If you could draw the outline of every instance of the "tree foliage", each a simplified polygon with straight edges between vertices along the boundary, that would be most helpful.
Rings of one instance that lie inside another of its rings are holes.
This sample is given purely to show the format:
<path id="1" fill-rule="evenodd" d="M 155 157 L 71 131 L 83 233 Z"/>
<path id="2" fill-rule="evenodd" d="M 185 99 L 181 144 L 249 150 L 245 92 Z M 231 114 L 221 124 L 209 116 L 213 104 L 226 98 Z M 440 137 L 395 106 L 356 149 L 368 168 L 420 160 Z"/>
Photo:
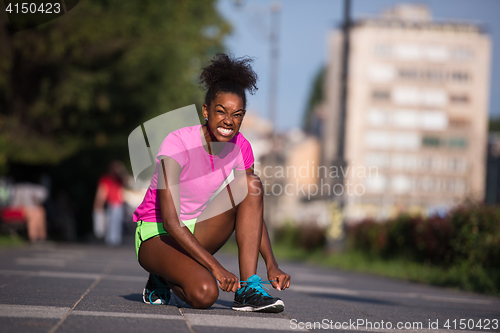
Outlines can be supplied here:
<path id="1" fill-rule="evenodd" d="M 325 67 L 321 67 L 315 77 L 311 89 L 306 108 L 304 115 L 303 126 L 304 130 L 309 133 L 314 132 L 314 115 L 315 109 L 318 105 L 322 103 L 324 99 L 323 94 L 326 69 Z"/>
<path id="2" fill-rule="evenodd" d="M 488 131 L 491 132 L 500 132 L 500 117 L 496 116 L 498 117 L 492 118 L 490 118 L 488 124 Z"/>
<path id="3" fill-rule="evenodd" d="M 200 69 L 214 53 L 222 50 L 222 41 L 231 28 L 215 10 L 215 0 L 152 1 L 89 0 L 82 1 L 72 10 L 59 18 L 34 28 L 14 33 L 9 30 L 6 18 L 0 15 L 0 170 L 10 163 L 55 165 L 83 150 L 114 145 L 126 146 L 126 138 L 131 130 L 152 117 L 189 104 L 200 102 L 202 94 L 197 81 Z"/>

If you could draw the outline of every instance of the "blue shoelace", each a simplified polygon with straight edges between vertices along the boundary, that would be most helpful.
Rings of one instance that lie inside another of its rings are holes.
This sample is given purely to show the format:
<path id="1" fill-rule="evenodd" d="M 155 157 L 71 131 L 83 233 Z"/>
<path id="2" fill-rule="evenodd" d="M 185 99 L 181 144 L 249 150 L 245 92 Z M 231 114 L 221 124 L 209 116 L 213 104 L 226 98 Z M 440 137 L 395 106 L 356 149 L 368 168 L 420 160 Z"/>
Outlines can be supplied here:
<path id="1" fill-rule="evenodd" d="M 156 305 L 161 305 L 165 300 L 165 303 L 169 301 L 170 299 L 169 294 L 170 288 L 169 286 L 164 284 L 156 275 L 153 275 L 153 279 L 154 279 L 156 284 L 160 286 L 149 293 L 149 300 L 151 304 Z M 160 298 L 162 302 L 158 304 L 153 303 L 152 298 L 153 294 L 155 294 Z M 166 298 L 164 299 L 163 300 L 161 293 Z"/>
<path id="2" fill-rule="evenodd" d="M 161 288 L 156 288 L 150 293 L 149 298 L 150 304 L 155 305 L 162 305 L 165 300 L 165 303 L 168 299 L 168 293 L 167 289 Z M 155 294 L 163 301 L 159 304 L 157 304 L 153 302 L 152 298 L 151 298 L 153 294 Z M 165 299 L 162 298 L 160 294 L 161 293 L 163 293 L 165 298 Z M 156 293 L 157 292 L 159 293 Z"/>
<path id="3" fill-rule="evenodd" d="M 266 287 L 262 285 L 265 284 L 272 284 L 270 283 L 276 280 L 273 280 L 263 281 L 259 279 L 258 281 L 238 281 L 241 283 L 246 283 L 246 286 L 255 289 L 259 292 L 265 296 L 270 297 L 272 297 L 263 289 L 270 290 Z"/>

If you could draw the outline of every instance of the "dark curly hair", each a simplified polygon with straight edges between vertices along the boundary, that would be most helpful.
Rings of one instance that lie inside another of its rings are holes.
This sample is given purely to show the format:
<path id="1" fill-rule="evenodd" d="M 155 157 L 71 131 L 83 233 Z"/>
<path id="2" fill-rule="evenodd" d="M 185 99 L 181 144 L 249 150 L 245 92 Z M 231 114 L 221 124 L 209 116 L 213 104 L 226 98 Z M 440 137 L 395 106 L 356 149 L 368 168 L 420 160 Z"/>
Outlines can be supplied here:
<path id="1" fill-rule="evenodd" d="M 235 94 L 242 99 L 244 108 L 246 109 L 246 97 L 245 90 L 248 90 L 252 95 L 258 89 L 256 85 L 258 78 L 256 74 L 251 67 L 252 58 L 246 56 L 238 58 L 222 53 L 217 53 L 208 66 L 203 68 L 202 74 L 200 76 L 200 83 L 207 92 L 205 96 L 205 103 L 209 108 L 212 101 L 218 93 L 222 92 Z"/>

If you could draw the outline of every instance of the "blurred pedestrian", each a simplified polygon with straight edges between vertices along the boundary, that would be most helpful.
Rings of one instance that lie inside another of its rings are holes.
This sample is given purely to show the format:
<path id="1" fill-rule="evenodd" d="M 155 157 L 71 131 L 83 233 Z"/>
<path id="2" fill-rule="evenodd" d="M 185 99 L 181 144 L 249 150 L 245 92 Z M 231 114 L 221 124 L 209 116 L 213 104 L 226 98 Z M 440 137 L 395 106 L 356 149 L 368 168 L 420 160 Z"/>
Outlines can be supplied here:
<path id="1" fill-rule="evenodd" d="M 99 179 L 94 204 L 93 222 L 94 234 L 98 239 L 105 239 L 106 244 L 113 246 L 121 245 L 122 239 L 123 222 L 124 204 L 123 196 L 124 186 L 124 182 L 126 175 L 126 171 L 122 162 L 117 160 L 110 163 L 108 172 Z"/>
<path id="2" fill-rule="evenodd" d="M 13 196 L 9 207 L 13 210 L 17 210 L 21 211 L 26 222 L 28 235 L 29 240 L 33 243 L 36 242 L 43 242 L 46 240 L 47 236 L 46 211 L 43 205 L 48 196 L 48 191 L 44 186 L 31 183 L 20 183 L 13 186 Z"/>

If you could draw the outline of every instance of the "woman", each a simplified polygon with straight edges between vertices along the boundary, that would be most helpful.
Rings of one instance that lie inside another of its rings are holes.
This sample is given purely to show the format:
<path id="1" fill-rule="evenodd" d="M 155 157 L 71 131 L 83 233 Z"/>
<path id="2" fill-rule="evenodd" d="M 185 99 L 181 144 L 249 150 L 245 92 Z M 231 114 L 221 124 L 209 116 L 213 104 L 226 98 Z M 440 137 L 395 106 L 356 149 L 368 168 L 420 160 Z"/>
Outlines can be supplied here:
<path id="1" fill-rule="evenodd" d="M 208 308 L 218 299 L 218 287 L 227 292 L 235 292 L 233 309 L 243 311 L 281 312 L 285 308 L 282 299 L 271 297 L 263 288 L 261 279 L 256 274 L 259 251 L 265 260 L 270 283 L 276 290 L 284 290 L 290 286 L 290 276 L 279 269 L 273 254 L 266 226 L 263 219 L 263 189 L 260 180 L 253 172 L 254 158 L 250 144 L 239 131 L 246 111 L 246 90 L 253 94 L 256 89 L 257 76 L 250 66 L 251 58 L 235 58 L 219 53 L 203 71 L 199 81 L 208 89 L 202 109 L 206 124 L 182 128 L 169 134 L 159 149 L 155 171 L 151 184 L 142 203 L 134 213 L 134 221 L 138 222 L 136 233 L 136 246 L 139 263 L 150 275 L 143 293 L 145 302 L 155 304 L 169 304 L 171 290 L 182 300 L 195 308 Z M 239 253 L 239 268 L 241 280 L 222 266 L 213 256 L 225 243 L 235 230 Z M 227 186 L 223 186 L 230 172 L 234 170 L 234 179 Z"/>

